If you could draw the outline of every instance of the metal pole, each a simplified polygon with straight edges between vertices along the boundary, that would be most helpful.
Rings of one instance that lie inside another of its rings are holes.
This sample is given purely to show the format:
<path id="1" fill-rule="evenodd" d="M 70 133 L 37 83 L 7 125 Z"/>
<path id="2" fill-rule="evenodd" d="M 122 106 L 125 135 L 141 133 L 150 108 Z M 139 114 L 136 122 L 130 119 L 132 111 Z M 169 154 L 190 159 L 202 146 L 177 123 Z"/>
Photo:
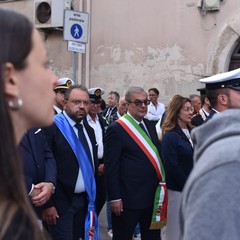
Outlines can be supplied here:
<path id="1" fill-rule="evenodd" d="M 76 76 L 77 62 L 77 53 L 75 52 L 73 52 L 73 69 L 72 78 L 75 84 L 77 84 L 76 80 Z M 71 10 L 71 2 L 73 1 L 69 0 L 64 0 L 65 5 L 65 9 L 70 10 Z"/>
<path id="2" fill-rule="evenodd" d="M 73 52 L 73 82 L 74 80 L 75 84 L 79 84 L 76 82 L 76 76 L 77 62 L 77 52 Z"/>

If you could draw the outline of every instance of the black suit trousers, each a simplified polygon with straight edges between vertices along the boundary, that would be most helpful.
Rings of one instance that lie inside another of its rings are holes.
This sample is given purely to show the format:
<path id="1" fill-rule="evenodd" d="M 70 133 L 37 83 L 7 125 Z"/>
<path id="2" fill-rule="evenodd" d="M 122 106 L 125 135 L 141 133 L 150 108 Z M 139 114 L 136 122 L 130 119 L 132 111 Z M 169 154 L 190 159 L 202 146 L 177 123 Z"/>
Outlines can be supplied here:
<path id="1" fill-rule="evenodd" d="M 149 209 L 142 209 L 138 210 L 132 209 L 124 209 L 121 215 L 120 216 L 116 216 L 116 215 L 112 213 L 112 218 L 113 236 L 113 240 L 132 240 L 133 235 L 135 227 L 136 227 L 137 223 L 139 223 L 141 232 L 141 240 L 160 240 L 160 230 L 150 230 L 151 219 L 152 215 L 152 208 L 147 208 Z"/>

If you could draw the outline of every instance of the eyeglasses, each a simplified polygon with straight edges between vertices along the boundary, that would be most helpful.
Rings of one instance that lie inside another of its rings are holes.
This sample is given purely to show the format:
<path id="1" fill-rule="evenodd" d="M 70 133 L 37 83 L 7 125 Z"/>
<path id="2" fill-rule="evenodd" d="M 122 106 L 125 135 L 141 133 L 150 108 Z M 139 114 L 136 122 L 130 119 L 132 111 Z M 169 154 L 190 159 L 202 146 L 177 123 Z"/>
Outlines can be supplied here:
<path id="1" fill-rule="evenodd" d="M 158 95 L 156 94 L 149 94 L 149 96 L 153 96 L 153 97 Z"/>
<path id="2" fill-rule="evenodd" d="M 134 103 L 137 107 L 142 106 L 143 103 L 145 106 L 149 105 L 151 101 L 149 100 L 139 101 L 141 100 L 137 100 L 133 101 L 127 101 L 130 103 Z"/>
<path id="3" fill-rule="evenodd" d="M 102 103 L 100 102 L 91 102 L 90 101 L 91 105 L 96 106 L 100 105 Z"/>
<path id="4" fill-rule="evenodd" d="M 81 105 L 88 106 L 89 105 L 89 101 L 79 100 L 68 100 L 76 106 Z"/>
<path id="5" fill-rule="evenodd" d="M 194 110 L 194 108 L 193 107 L 189 108 L 183 109 L 184 112 L 193 112 Z"/>

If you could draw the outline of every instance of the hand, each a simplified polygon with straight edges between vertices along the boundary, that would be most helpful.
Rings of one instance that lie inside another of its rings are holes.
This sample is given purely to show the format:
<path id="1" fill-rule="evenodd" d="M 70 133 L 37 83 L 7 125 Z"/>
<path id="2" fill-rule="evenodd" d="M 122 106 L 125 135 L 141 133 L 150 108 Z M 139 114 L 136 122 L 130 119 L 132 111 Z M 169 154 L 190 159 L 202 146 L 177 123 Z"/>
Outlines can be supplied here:
<path id="1" fill-rule="evenodd" d="M 116 201 L 110 202 L 110 206 L 111 210 L 116 216 L 120 216 L 123 211 L 123 204 L 122 200 L 118 200 Z"/>
<path id="2" fill-rule="evenodd" d="M 31 198 L 36 196 L 40 194 L 42 192 L 40 191 L 42 190 L 33 188 L 30 195 L 29 195 Z"/>
<path id="3" fill-rule="evenodd" d="M 98 168 L 98 175 L 100 176 L 104 174 L 104 164 L 100 164 Z"/>
<path id="4" fill-rule="evenodd" d="M 59 216 L 55 207 L 52 207 L 45 209 L 42 214 L 43 219 L 47 224 L 51 225 L 55 225 L 56 223 L 56 219 L 60 217 Z"/>
<path id="5" fill-rule="evenodd" d="M 53 184 L 48 182 L 42 182 L 34 186 L 34 189 L 39 190 L 40 190 L 40 193 L 38 195 L 31 198 L 32 204 L 36 206 L 41 206 L 45 204 L 50 198 L 52 194 L 53 186 Z"/>

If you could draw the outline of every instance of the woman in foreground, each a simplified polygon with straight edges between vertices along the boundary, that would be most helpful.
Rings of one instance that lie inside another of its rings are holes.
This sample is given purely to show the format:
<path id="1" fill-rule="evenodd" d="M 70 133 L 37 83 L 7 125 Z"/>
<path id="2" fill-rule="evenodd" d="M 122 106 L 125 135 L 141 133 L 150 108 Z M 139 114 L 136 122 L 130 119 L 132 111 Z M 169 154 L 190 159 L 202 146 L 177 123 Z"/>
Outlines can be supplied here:
<path id="1" fill-rule="evenodd" d="M 48 59 L 40 36 L 26 17 L 16 12 L 0 9 L 0 113 L 1 117 L 0 132 L 1 145 L 0 148 L 0 239 L 22 239 L 26 240 L 45 239 L 45 238 L 37 223 L 36 217 L 28 200 L 23 179 L 22 170 L 16 151 L 16 146 L 20 141 L 25 131 L 29 128 L 50 125 L 53 120 L 53 112 L 52 108 L 54 99 L 53 87 L 56 83 L 56 77 L 48 67 Z"/>

